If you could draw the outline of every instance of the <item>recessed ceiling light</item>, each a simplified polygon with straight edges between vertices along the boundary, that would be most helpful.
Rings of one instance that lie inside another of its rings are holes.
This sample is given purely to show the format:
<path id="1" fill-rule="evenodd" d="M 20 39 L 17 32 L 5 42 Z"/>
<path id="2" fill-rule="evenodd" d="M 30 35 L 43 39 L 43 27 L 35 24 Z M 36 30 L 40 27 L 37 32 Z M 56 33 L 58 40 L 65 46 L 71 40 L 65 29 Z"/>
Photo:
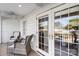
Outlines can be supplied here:
<path id="1" fill-rule="evenodd" d="M 22 5 L 18 5 L 18 7 L 22 7 Z"/>

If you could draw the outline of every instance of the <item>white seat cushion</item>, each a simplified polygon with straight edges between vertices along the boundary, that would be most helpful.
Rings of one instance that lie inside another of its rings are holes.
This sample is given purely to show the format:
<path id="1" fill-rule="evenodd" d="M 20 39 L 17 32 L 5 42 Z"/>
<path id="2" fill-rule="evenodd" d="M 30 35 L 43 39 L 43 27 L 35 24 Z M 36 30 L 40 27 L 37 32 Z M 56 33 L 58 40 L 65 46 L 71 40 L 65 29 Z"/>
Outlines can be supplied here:
<path id="1" fill-rule="evenodd" d="M 14 44 L 13 44 L 8 47 L 10 48 L 14 48 Z"/>
<path id="2" fill-rule="evenodd" d="M 15 48 L 14 52 L 15 54 L 19 54 L 26 55 L 26 50 L 24 49 L 19 49 Z"/>
<path id="3" fill-rule="evenodd" d="M 14 42 L 16 40 L 10 40 L 7 42 Z"/>

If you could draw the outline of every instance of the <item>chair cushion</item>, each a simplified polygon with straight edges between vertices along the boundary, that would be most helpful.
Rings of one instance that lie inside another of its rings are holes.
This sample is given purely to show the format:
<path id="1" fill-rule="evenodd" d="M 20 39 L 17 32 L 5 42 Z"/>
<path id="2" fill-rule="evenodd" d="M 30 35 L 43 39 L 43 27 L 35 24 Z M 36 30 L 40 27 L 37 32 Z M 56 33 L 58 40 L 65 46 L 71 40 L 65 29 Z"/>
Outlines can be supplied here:
<path id="1" fill-rule="evenodd" d="M 8 40 L 8 42 L 14 42 L 16 40 Z"/>
<path id="2" fill-rule="evenodd" d="M 8 47 L 10 48 L 14 48 L 14 44 L 13 44 Z"/>
<path id="3" fill-rule="evenodd" d="M 14 32 L 14 35 L 13 35 L 16 39 L 19 34 L 19 32 Z"/>
<path id="4" fill-rule="evenodd" d="M 25 47 L 24 43 L 16 43 L 16 48 L 21 49 L 25 49 Z"/>
<path id="5" fill-rule="evenodd" d="M 17 48 L 14 50 L 14 54 L 26 55 L 26 50 L 24 49 L 17 49 Z"/>

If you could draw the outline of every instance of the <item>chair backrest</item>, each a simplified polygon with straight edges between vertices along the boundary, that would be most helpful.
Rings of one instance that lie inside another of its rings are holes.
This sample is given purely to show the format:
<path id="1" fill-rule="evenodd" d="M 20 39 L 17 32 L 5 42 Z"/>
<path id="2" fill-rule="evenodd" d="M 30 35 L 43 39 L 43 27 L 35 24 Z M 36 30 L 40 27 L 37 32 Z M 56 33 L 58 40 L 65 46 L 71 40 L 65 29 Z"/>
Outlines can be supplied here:
<path id="1" fill-rule="evenodd" d="M 27 42 L 27 41 L 30 36 L 28 36 L 30 35 L 26 36 L 25 41 L 25 46 Z"/>
<path id="2" fill-rule="evenodd" d="M 25 44 L 26 46 L 29 45 L 33 37 L 33 33 L 32 35 L 26 37 Z"/>
<path id="3" fill-rule="evenodd" d="M 32 35 L 26 37 L 25 43 L 25 47 L 27 55 L 32 51 L 31 45 L 30 44 L 33 37 L 33 33 Z"/>
<path id="4" fill-rule="evenodd" d="M 16 38 L 22 34 L 18 31 L 14 31 L 16 32 L 13 32 L 13 36 Z"/>

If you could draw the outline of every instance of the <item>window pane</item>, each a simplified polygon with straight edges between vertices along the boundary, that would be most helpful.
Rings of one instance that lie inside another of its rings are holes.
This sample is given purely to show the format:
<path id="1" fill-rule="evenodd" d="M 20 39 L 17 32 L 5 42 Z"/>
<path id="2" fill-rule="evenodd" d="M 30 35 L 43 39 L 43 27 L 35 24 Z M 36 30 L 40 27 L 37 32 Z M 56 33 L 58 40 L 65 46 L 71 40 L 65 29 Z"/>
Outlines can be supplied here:
<path id="1" fill-rule="evenodd" d="M 55 56 L 59 56 L 60 54 L 60 43 L 61 37 L 60 39 L 61 34 L 60 36 L 61 29 L 60 31 L 61 27 L 60 20 L 59 19 L 55 19 L 54 26 L 54 40 L 55 44 L 54 45 L 55 49 L 54 47 L 55 51 L 54 49 L 55 53 Z"/>
<path id="2" fill-rule="evenodd" d="M 40 19 L 39 20 L 39 48 L 44 51 L 48 53 L 48 17 L 44 17 Z"/>
<path id="3" fill-rule="evenodd" d="M 74 55 L 78 55 L 78 37 L 79 25 L 78 26 L 79 21 L 79 17 L 77 16 L 72 16 L 74 17 L 70 17 L 69 22 L 70 26 L 69 27 L 70 32 L 69 32 L 72 36 L 71 37 L 69 36 L 70 37 L 69 42 L 69 53 Z"/>

